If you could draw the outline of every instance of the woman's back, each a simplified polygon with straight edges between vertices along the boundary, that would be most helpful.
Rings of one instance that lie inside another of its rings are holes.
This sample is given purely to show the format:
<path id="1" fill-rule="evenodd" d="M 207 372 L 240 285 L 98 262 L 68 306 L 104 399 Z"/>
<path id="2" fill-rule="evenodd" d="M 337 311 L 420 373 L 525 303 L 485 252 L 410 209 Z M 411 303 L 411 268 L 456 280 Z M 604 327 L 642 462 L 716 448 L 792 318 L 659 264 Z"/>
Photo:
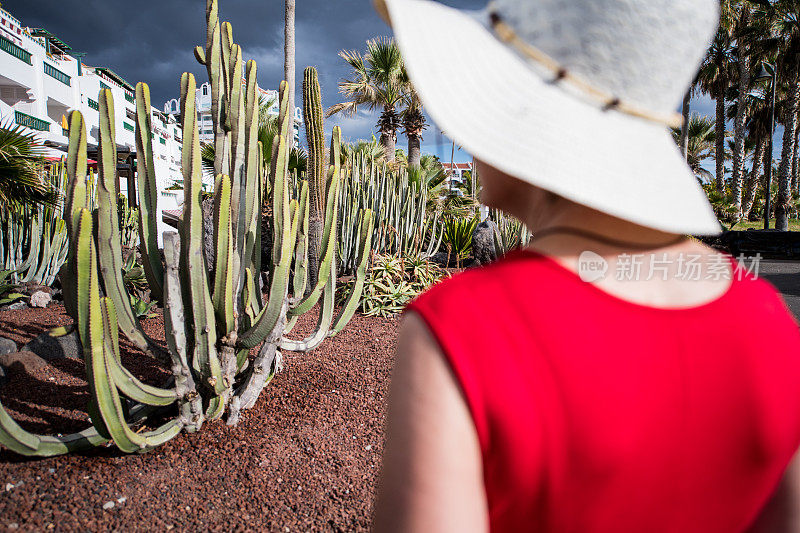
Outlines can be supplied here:
<path id="1" fill-rule="evenodd" d="M 736 270 L 732 284 L 719 299 L 687 309 L 660 309 L 631 303 L 600 290 L 550 259 L 532 252 L 520 252 L 487 268 L 466 272 L 437 286 L 410 306 L 427 324 L 450 364 L 470 410 L 480 444 L 491 530 L 580 531 L 741 531 L 750 524 L 770 495 L 800 442 L 800 404 L 796 393 L 800 375 L 800 332 L 773 288 Z"/>

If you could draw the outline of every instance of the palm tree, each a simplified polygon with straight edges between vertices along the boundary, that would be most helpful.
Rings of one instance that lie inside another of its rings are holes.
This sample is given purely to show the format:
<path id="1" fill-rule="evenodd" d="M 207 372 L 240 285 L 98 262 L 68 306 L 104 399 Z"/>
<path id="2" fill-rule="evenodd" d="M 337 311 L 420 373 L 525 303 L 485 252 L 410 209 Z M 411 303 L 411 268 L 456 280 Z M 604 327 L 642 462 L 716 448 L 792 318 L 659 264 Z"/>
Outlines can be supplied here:
<path id="1" fill-rule="evenodd" d="M 404 96 L 403 101 L 405 108 L 401 115 L 405 135 L 407 136 L 408 142 L 408 164 L 409 168 L 419 167 L 421 159 L 421 147 L 422 133 L 427 127 L 422 103 L 409 77 L 405 68 L 403 68 L 402 75 L 404 87 Z"/>
<path id="2" fill-rule="evenodd" d="M 18 125 L 0 125 L 0 212 L 4 215 L 23 206 L 40 204 L 54 207 L 58 201 L 58 195 L 43 177 L 44 151 L 35 134 L 25 131 L 23 127 Z"/>
<path id="3" fill-rule="evenodd" d="M 341 156 L 342 158 L 341 163 L 343 167 L 352 168 L 353 161 L 358 154 L 368 160 L 379 163 L 385 161 L 385 148 L 376 139 L 373 135 L 371 140 L 359 140 L 354 143 L 346 143 L 342 145 Z"/>
<path id="4" fill-rule="evenodd" d="M 724 162 L 725 120 L 725 100 L 731 74 L 732 59 L 731 38 L 732 0 L 720 0 L 721 10 L 720 25 L 699 72 L 698 79 L 701 90 L 711 96 L 716 102 L 716 162 L 715 185 L 718 193 L 722 194 L 724 190 Z"/>
<path id="5" fill-rule="evenodd" d="M 738 12 L 738 16 L 734 19 L 733 34 L 736 39 L 735 57 L 737 61 L 738 75 L 738 100 L 740 104 L 746 99 L 750 89 L 751 76 L 750 76 L 752 48 L 750 43 L 756 33 L 751 24 L 751 6 L 749 0 L 739 0 L 735 8 Z M 734 205 L 739 215 L 742 205 L 742 185 L 744 169 L 745 141 L 745 126 L 747 105 L 737 105 L 734 121 L 734 140 L 732 182 L 732 192 Z"/>
<path id="6" fill-rule="evenodd" d="M 714 121 L 706 116 L 692 113 L 689 118 L 685 123 L 683 128 L 677 128 L 673 129 L 673 137 L 677 143 L 680 143 L 684 130 L 686 133 L 686 156 L 687 162 L 695 175 L 699 177 L 703 177 L 709 173 L 702 167 L 702 163 L 707 159 L 714 156 L 715 152 L 716 131 Z"/>
<path id="7" fill-rule="evenodd" d="M 790 186 L 791 178 L 791 167 L 796 141 L 795 131 L 798 124 L 798 113 L 800 109 L 800 0 L 759 0 L 755 16 L 758 22 L 772 37 L 769 41 L 777 55 L 777 76 L 783 85 L 786 96 L 781 121 L 784 127 L 781 158 L 778 170 L 778 192 L 775 205 L 776 229 L 784 231 L 788 230 L 788 214 L 792 207 Z"/>
<path id="8" fill-rule="evenodd" d="M 285 0 L 285 18 L 284 33 L 285 37 L 284 56 L 284 74 L 288 87 L 288 105 L 289 113 L 294 117 L 295 107 L 295 0 Z M 290 135 L 286 140 L 288 149 L 291 149 L 294 144 L 294 135 Z M 292 131 L 294 131 L 294 118 L 292 120 Z M 271 150 L 271 143 L 268 148 Z"/>
<path id="9" fill-rule="evenodd" d="M 352 67 L 352 78 L 343 80 L 339 85 L 340 93 L 348 99 L 331 107 L 327 112 L 327 116 L 342 112 L 347 116 L 354 116 L 363 105 L 369 110 L 382 109 L 377 126 L 388 162 L 393 162 L 395 158 L 395 146 L 400 120 L 397 108 L 402 102 L 405 90 L 403 61 L 399 48 L 394 40 L 389 38 L 377 38 L 367 41 L 367 49 L 364 55 L 357 51 L 342 51 L 338 54 Z"/>
<path id="10" fill-rule="evenodd" d="M 688 132 L 690 117 L 691 101 L 697 86 L 698 81 L 696 77 L 685 94 L 683 100 L 681 109 L 682 115 L 682 124 L 680 130 L 680 136 L 679 145 L 681 153 L 688 162 Z"/>
<path id="11" fill-rule="evenodd" d="M 419 184 L 423 188 L 427 190 L 428 198 L 428 202 L 430 206 L 436 205 L 443 192 L 443 185 L 447 177 L 447 175 L 441 162 L 433 155 L 428 154 L 421 156 L 419 167 L 410 167 L 408 170 L 409 181 Z"/>

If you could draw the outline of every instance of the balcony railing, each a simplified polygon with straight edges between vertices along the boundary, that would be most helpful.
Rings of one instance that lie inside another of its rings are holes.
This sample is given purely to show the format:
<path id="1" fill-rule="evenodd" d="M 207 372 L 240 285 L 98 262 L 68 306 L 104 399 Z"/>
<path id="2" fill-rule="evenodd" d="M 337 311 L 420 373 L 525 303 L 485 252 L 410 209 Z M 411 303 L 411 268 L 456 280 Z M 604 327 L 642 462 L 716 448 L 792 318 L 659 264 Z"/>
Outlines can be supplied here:
<path id="1" fill-rule="evenodd" d="M 123 121 L 123 125 L 125 129 L 130 131 L 133 132 L 135 131 L 135 126 L 125 121 Z"/>
<path id="2" fill-rule="evenodd" d="M 4 37 L 0 36 L 0 49 L 22 61 L 32 66 L 31 54 L 21 47 Z"/>
<path id="3" fill-rule="evenodd" d="M 135 97 L 131 94 L 126 91 L 125 94 L 125 98 L 128 102 L 135 103 Z"/>
<path id="4" fill-rule="evenodd" d="M 97 111 L 99 111 L 99 104 L 97 101 L 90 99 L 92 98 L 87 98 L 89 107 Z"/>
<path id="5" fill-rule="evenodd" d="M 24 113 L 19 111 L 15 111 L 15 119 L 16 123 L 34 130 L 43 131 L 49 131 L 50 129 L 49 122 Z"/>
<path id="6" fill-rule="evenodd" d="M 66 85 L 69 86 L 71 85 L 71 77 L 57 69 L 53 66 L 46 62 L 44 62 L 44 73 L 48 75 Z"/>

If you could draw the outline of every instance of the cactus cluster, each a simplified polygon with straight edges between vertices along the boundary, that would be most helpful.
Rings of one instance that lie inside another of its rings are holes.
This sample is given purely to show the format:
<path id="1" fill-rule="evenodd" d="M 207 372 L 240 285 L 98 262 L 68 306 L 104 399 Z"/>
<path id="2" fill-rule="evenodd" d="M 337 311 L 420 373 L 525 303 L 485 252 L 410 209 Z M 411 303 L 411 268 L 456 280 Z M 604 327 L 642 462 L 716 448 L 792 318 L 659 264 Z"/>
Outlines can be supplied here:
<path id="1" fill-rule="evenodd" d="M 143 451 L 164 443 L 182 431 L 197 431 L 206 420 L 227 416 L 227 424 L 236 424 L 243 410 L 252 407 L 281 364 L 280 350 L 309 351 L 344 327 L 356 309 L 364 281 L 373 232 L 372 213 L 368 208 L 359 214 L 360 247 L 356 280 L 338 315 L 334 316 L 337 265 L 335 261 L 341 132 L 334 127 L 330 146 L 332 166 L 328 167 L 319 266 L 316 283 L 309 284 L 309 183 L 301 181 L 296 198 L 289 193 L 287 138 L 292 134 L 286 82 L 280 88 L 280 134 L 274 139 L 269 175 L 264 171 L 258 139 L 256 62 L 243 63 L 241 48 L 233 42 L 231 24 L 219 22 L 217 0 L 207 0 L 207 45 L 195 48 L 196 59 L 207 67 L 211 85 L 215 137 L 214 272 L 206 270 L 203 242 L 201 151 L 198 136 L 194 75 L 185 72 L 181 79 L 181 111 L 184 142 L 182 156 L 185 204 L 180 232 L 164 234 L 164 264 L 156 247 L 156 182 L 153 162 L 149 89 L 140 82 L 136 88 L 136 134 L 138 165 L 139 247 L 152 297 L 163 303 L 166 349 L 149 339 L 133 314 L 121 275 L 120 228 L 114 189 L 116 153 L 112 93 L 106 89 L 100 92 L 100 152 L 96 210 L 91 211 L 86 174 L 86 133 L 83 118 L 77 110 L 70 115 L 69 188 L 66 208 L 70 245 L 65 296 L 82 343 L 91 397 L 88 410 L 93 426 L 81 433 L 56 438 L 30 434 L 18 426 L 0 406 L 0 443 L 23 455 L 52 455 L 111 441 L 123 452 Z M 119 330 L 138 348 L 167 363 L 173 375 L 163 388 L 144 384 L 124 368 L 119 351 Z M 261 265 L 261 214 L 264 203 L 271 204 L 273 240 L 269 265 Z M 307 338 L 293 339 L 287 337 L 298 318 L 321 302 L 317 326 Z M 155 428 L 144 424 L 155 411 L 165 423 Z M 268 287 L 261 287 L 261 267 L 269 273 Z"/>
<path id="2" fill-rule="evenodd" d="M 40 205 L 22 207 L 0 214 L 0 270 L 12 271 L 9 280 L 13 283 L 29 283 L 50 286 L 67 258 L 68 240 L 65 220 L 62 207 Z M 60 162 L 52 165 L 48 171 L 48 181 L 53 189 L 63 193 L 67 182 L 64 164 Z"/>
<path id="3" fill-rule="evenodd" d="M 428 191 L 422 186 L 410 180 L 406 169 L 389 171 L 386 164 L 378 164 L 361 154 L 356 154 L 350 166 L 350 173 L 344 181 L 339 192 L 340 223 L 338 235 L 340 263 L 343 272 L 355 272 L 358 264 L 358 251 L 361 245 L 355 222 L 362 210 L 371 209 L 379 222 L 374 228 L 371 243 L 374 252 L 381 255 L 411 257 L 429 257 L 437 252 L 441 244 L 443 231 L 438 211 L 432 213 L 427 209 Z"/>

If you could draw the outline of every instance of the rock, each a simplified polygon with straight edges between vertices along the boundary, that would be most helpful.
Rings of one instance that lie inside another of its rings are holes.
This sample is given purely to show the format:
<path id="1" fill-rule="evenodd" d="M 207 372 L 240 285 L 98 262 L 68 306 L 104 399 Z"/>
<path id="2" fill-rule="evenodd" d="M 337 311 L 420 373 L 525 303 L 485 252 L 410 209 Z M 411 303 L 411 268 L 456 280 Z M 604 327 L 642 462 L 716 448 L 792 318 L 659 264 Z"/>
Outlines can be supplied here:
<path id="1" fill-rule="evenodd" d="M 111 501 L 107 501 L 109 502 L 104 503 L 102 507 L 104 510 L 108 510 L 112 509 L 115 505 L 115 503 Z"/>
<path id="2" fill-rule="evenodd" d="M 43 291 L 38 291 L 33 293 L 30 297 L 30 306 L 36 308 L 46 308 L 48 304 L 52 301 L 52 297 L 50 293 Z"/>
<path id="3" fill-rule="evenodd" d="M 18 288 L 18 292 L 30 296 L 37 292 L 45 292 L 49 294 L 52 292 L 52 289 L 48 286 L 37 283 L 29 282 L 20 284 Z"/>
<path id="4" fill-rule="evenodd" d="M 472 240 L 473 254 L 475 261 L 478 265 L 487 265 L 497 260 L 496 233 L 498 231 L 497 226 L 493 221 L 487 219 L 477 225 L 474 231 Z"/>
<path id="5" fill-rule="evenodd" d="M 9 311 L 25 309 L 28 308 L 28 304 L 26 302 L 22 301 L 18 301 L 2 307 L 0 310 L 5 310 Z"/>
<path id="6" fill-rule="evenodd" d="M 17 351 L 17 346 L 15 342 L 9 339 L 4 338 L 0 337 L 0 355 L 11 353 Z"/>
<path id="7" fill-rule="evenodd" d="M 8 381 L 5 370 L 1 365 L 0 367 L 0 386 L 5 385 Z"/>
<path id="8" fill-rule="evenodd" d="M 32 352 L 28 351 L 21 351 L 0 355 L 0 366 L 6 369 L 9 375 L 16 372 L 23 373 L 31 373 L 47 366 L 47 362 L 43 359 Z"/>
<path id="9" fill-rule="evenodd" d="M 77 331 L 57 337 L 52 336 L 47 332 L 41 334 L 32 341 L 24 346 L 21 350 L 30 351 L 47 361 L 55 359 L 67 358 L 80 359 L 82 356 L 82 348 Z"/>

